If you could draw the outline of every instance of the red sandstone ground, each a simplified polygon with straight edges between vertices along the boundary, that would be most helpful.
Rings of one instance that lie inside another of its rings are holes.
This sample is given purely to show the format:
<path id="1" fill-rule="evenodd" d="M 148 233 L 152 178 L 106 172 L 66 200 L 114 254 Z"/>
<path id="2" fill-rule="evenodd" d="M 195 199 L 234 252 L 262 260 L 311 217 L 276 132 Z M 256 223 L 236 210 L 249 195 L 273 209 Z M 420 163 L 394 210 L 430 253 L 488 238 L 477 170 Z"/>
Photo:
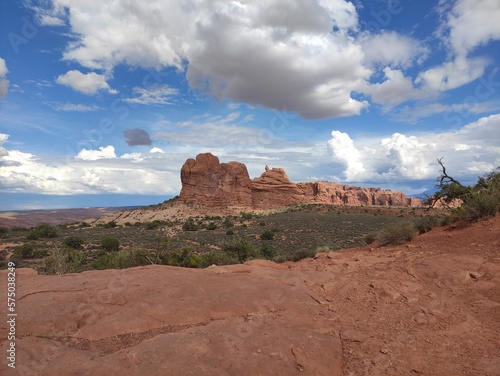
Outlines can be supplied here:
<path id="1" fill-rule="evenodd" d="M 265 261 L 254 261 L 241 265 L 210 267 L 202 271 L 164 266 L 149 266 L 117 271 L 95 271 L 59 276 L 40 276 L 30 269 L 17 270 L 17 361 L 15 370 L 7 368 L 5 355 L 0 362 L 0 375 L 381 375 L 500 375 L 500 216 L 465 228 L 437 228 L 406 245 L 384 248 L 367 247 L 318 254 L 316 258 L 280 265 Z M 1 335 L 0 348 L 6 353 L 6 293 L 1 293 L 0 303 L 4 317 L 0 324 Z M 0 271 L 0 278 L 5 289 L 6 271 Z"/>

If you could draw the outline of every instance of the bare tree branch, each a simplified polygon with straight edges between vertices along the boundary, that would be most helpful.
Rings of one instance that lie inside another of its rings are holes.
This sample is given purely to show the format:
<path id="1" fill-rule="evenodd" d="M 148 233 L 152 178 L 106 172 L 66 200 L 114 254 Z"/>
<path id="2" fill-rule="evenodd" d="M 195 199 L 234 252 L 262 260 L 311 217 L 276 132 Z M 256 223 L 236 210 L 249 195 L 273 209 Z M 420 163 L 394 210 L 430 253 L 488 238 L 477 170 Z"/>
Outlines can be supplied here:
<path id="1" fill-rule="evenodd" d="M 442 161 L 443 157 L 440 158 L 437 158 L 437 162 L 438 162 L 442 169 L 442 173 L 439 178 L 439 184 L 440 188 L 443 184 L 450 183 L 454 183 L 460 185 L 458 186 L 462 186 L 462 184 L 458 181 L 453 178 L 446 173 L 446 169 Z"/>

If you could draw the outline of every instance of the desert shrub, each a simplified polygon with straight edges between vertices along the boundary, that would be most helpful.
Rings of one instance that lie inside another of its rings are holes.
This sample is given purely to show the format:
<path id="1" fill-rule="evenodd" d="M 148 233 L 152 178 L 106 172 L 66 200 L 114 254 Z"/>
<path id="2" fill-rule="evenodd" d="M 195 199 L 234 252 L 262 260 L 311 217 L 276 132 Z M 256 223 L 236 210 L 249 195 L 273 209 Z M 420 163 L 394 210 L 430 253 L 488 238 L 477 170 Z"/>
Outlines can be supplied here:
<path id="1" fill-rule="evenodd" d="M 7 238 L 9 236 L 10 230 L 8 227 L 4 226 L 0 226 L 0 238 Z"/>
<path id="2" fill-rule="evenodd" d="M 32 243 L 25 243 L 25 244 L 18 246 L 15 247 L 13 251 L 13 256 L 17 258 L 21 258 L 23 259 L 30 258 L 34 258 L 38 255 L 37 254 L 35 250 L 35 245 Z"/>
<path id="3" fill-rule="evenodd" d="M 258 252 L 259 258 L 263 258 L 268 260 L 272 260 L 275 256 L 275 252 L 269 245 L 264 243 L 265 244 L 262 244 L 258 250 Z"/>
<path id="4" fill-rule="evenodd" d="M 103 225 L 104 228 L 116 228 L 118 226 L 116 222 L 114 221 L 110 221 Z"/>
<path id="5" fill-rule="evenodd" d="M 273 231 L 269 230 L 265 230 L 260 234 L 260 238 L 263 240 L 273 240 L 274 238 L 275 233 Z"/>
<path id="6" fill-rule="evenodd" d="M 166 263 L 170 265 L 183 267 L 194 268 L 198 268 L 208 266 L 207 264 L 208 260 L 205 260 L 203 256 L 194 252 L 194 248 L 187 246 L 180 250 L 176 250 L 169 253 L 167 258 Z"/>
<path id="7" fill-rule="evenodd" d="M 57 237 L 57 232 L 55 228 L 47 224 L 41 224 L 35 227 L 36 228 L 31 229 L 27 236 L 28 241 L 29 240 L 36 240 L 40 238 L 52 238 Z"/>
<path id="8" fill-rule="evenodd" d="M 207 215 L 203 218 L 206 220 L 220 220 L 222 219 L 221 216 L 209 216 Z"/>
<path id="9" fill-rule="evenodd" d="M 88 228 L 92 226 L 88 223 L 86 222 L 81 222 L 79 225 L 80 228 Z"/>
<path id="10" fill-rule="evenodd" d="M 146 252 L 139 249 L 123 249 L 117 252 L 111 252 L 105 253 L 100 255 L 98 259 L 93 262 L 92 266 L 96 269 L 100 270 L 109 269 L 121 269 L 138 266 L 148 265 L 153 263 L 150 258 Z"/>
<path id="11" fill-rule="evenodd" d="M 425 217 L 418 218 L 415 222 L 415 226 L 417 230 L 420 234 L 422 234 L 431 230 L 437 223 L 437 218 L 434 216 L 423 216 Z"/>
<path id="12" fill-rule="evenodd" d="M 145 224 L 144 225 L 145 229 L 150 230 L 155 229 L 161 226 L 168 225 L 169 223 L 168 221 L 160 220 L 153 220 L 155 221 L 143 223 Z"/>
<path id="13" fill-rule="evenodd" d="M 241 217 L 244 219 L 248 219 L 246 220 L 252 219 L 253 215 L 252 213 L 246 212 L 241 212 Z"/>
<path id="14" fill-rule="evenodd" d="M 234 225 L 234 224 L 229 217 L 226 217 L 222 223 L 223 226 L 227 228 L 233 227 Z"/>
<path id="15" fill-rule="evenodd" d="M 295 262 L 305 258 L 311 258 L 315 256 L 316 255 L 316 251 L 311 249 L 302 249 L 292 254 L 292 259 L 290 260 Z"/>
<path id="16" fill-rule="evenodd" d="M 67 237 L 63 240 L 63 244 L 73 249 L 83 248 L 82 247 L 82 246 L 84 243 L 84 241 L 82 237 L 76 235 L 72 235 Z"/>
<path id="17" fill-rule="evenodd" d="M 227 254 L 236 257 L 240 263 L 244 262 L 249 258 L 255 256 L 252 244 L 246 240 L 241 238 L 239 238 L 230 242 L 226 242 L 222 244 L 222 251 Z"/>
<path id="18" fill-rule="evenodd" d="M 371 232 L 365 235 L 365 240 L 366 244 L 371 244 L 377 240 L 377 233 L 375 232 Z"/>
<path id="19" fill-rule="evenodd" d="M 207 230 L 216 230 L 217 228 L 217 226 L 215 222 L 210 222 L 207 226 Z"/>
<path id="20" fill-rule="evenodd" d="M 234 231 L 233 229 L 229 229 L 226 231 L 226 235 L 230 235 L 228 236 L 234 235 Z"/>
<path id="21" fill-rule="evenodd" d="M 430 201 L 444 200 L 445 203 L 450 203 L 457 200 L 461 201 L 462 205 L 458 209 L 454 209 L 452 214 L 455 219 L 462 220 L 469 223 L 495 215 L 500 209 L 500 166 L 493 171 L 478 178 L 477 183 L 473 186 L 465 186 L 447 174 L 441 158 L 438 161 L 442 168 L 442 174 L 438 178 L 440 190 L 436 192 L 434 196 Z"/>
<path id="22" fill-rule="evenodd" d="M 100 270 L 111 269 L 119 269 L 120 262 L 119 259 L 120 259 L 118 254 L 110 253 L 106 253 L 101 255 L 100 254 L 99 258 L 92 263 L 93 268 Z"/>
<path id="23" fill-rule="evenodd" d="M 198 230 L 198 226 L 194 221 L 194 219 L 190 218 L 186 220 L 183 225 L 182 228 L 184 231 L 196 231 Z"/>
<path id="24" fill-rule="evenodd" d="M 39 272 L 43 274 L 57 275 L 69 273 L 79 272 L 83 270 L 83 266 L 85 259 L 85 255 L 81 251 L 65 248 L 61 249 L 54 249 L 49 256 L 44 259 L 38 269 Z"/>
<path id="25" fill-rule="evenodd" d="M 440 226 L 446 226 L 452 223 L 452 217 L 448 215 L 447 215 L 443 217 L 442 217 L 439 223 Z"/>
<path id="26" fill-rule="evenodd" d="M 265 221 L 260 221 L 259 224 L 259 226 L 265 226 L 266 225 Z"/>
<path id="27" fill-rule="evenodd" d="M 119 250 L 120 244 L 119 240 L 115 237 L 106 237 L 102 238 L 100 243 L 101 249 L 107 252 L 116 252 Z"/>
<path id="28" fill-rule="evenodd" d="M 471 193 L 471 194 L 460 208 L 456 209 L 455 213 L 458 217 L 460 219 L 470 223 L 475 222 L 483 218 L 494 216 L 500 209 L 500 183 L 497 192 L 491 191 L 479 191 Z"/>
<path id="29" fill-rule="evenodd" d="M 275 256 L 272 260 L 273 262 L 278 263 L 282 263 L 286 261 L 288 261 L 288 259 L 286 255 L 277 255 L 279 256 Z"/>
<path id="30" fill-rule="evenodd" d="M 273 258 L 273 261 L 277 263 L 281 263 L 287 261 L 291 261 L 296 262 L 309 257 L 313 257 L 316 256 L 316 251 L 313 249 L 299 249 L 292 253 L 285 255 L 280 255 Z"/>
<path id="31" fill-rule="evenodd" d="M 414 224 L 409 221 L 405 220 L 390 225 L 381 230 L 377 234 L 377 240 L 378 244 L 382 246 L 391 245 L 398 245 L 410 241 L 416 236 L 417 230 Z"/>

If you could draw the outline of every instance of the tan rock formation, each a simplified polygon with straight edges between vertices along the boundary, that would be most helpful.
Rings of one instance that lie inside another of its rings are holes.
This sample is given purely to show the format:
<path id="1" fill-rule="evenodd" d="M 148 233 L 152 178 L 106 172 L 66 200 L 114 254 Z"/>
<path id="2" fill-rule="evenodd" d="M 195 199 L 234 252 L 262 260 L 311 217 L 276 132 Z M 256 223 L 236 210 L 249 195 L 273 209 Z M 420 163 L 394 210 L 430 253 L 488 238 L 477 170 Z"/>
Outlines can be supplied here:
<path id="1" fill-rule="evenodd" d="M 218 158 L 209 153 L 197 155 L 196 160 L 188 158 L 181 170 L 182 188 L 179 201 L 190 202 L 209 207 L 221 207 L 236 206 L 257 209 L 267 209 L 302 203 L 322 203 L 326 204 L 359 206 L 366 205 L 399 206 L 421 206 L 420 200 L 407 197 L 402 193 L 378 188 L 364 188 L 340 184 L 333 182 L 319 182 L 295 183 L 291 182 L 283 168 L 270 168 L 266 166 L 265 171 L 260 177 L 250 180 L 246 166 L 238 162 L 220 163 Z"/>

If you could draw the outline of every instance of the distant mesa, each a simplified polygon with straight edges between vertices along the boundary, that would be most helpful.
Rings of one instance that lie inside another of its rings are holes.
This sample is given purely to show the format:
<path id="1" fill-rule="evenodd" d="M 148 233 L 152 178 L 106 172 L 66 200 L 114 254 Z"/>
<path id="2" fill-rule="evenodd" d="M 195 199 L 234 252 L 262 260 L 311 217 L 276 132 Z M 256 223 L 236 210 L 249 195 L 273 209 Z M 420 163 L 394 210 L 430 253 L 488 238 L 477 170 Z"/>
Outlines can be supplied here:
<path id="1" fill-rule="evenodd" d="M 317 182 L 295 183 L 291 182 L 283 168 L 269 168 L 266 164 L 264 173 L 258 178 L 250 179 L 246 166 L 242 163 L 233 161 L 221 164 L 218 158 L 210 153 L 199 154 L 195 159 L 189 158 L 183 165 L 181 171 L 182 188 L 178 201 L 189 202 L 208 207 L 237 207 L 253 209 L 268 209 L 297 204 L 324 204 L 362 206 L 368 205 L 393 206 L 407 206 L 414 207 L 421 206 L 421 202 L 417 198 L 407 197 L 404 193 L 376 188 L 364 188 L 340 184 L 333 182 Z"/>

